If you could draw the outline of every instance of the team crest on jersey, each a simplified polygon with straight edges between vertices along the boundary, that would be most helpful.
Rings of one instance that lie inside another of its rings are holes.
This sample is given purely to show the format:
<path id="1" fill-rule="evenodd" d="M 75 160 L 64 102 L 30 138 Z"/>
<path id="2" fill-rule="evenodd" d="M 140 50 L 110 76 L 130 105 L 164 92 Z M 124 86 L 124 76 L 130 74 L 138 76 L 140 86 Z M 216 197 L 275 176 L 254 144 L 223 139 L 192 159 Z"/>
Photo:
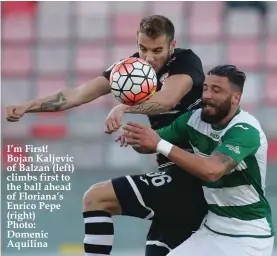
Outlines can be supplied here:
<path id="1" fill-rule="evenodd" d="M 161 76 L 160 81 L 163 85 L 165 81 L 168 77 L 169 75 L 169 73 L 165 73 L 165 74 Z"/>
<path id="2" fill-rule="evenodd" d="M 220 138 L 221 137 L 217 134 L 211 132 L 210 136 L 216 140 L 219 140 Z"/>

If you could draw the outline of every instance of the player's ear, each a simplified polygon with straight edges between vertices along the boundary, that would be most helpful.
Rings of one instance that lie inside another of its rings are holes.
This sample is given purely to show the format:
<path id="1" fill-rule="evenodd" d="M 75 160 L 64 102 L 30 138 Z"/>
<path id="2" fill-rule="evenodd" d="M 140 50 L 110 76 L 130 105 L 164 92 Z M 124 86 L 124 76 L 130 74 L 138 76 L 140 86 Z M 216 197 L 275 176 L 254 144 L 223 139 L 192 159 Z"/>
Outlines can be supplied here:
<path id="1" fill-rule="evenodd" d="M 176 41 L 175 40 L 171 40 L 173 41 L 170 43 L 170 50 L 173 51 L 174 51 L 174 49 L 176 45 Z"/>
<path id="2" fill-rule="evenodd" d="M 241 98 L 241 92 L 236 92 L 234 93 L 232 99 L 233 97 L 233 104 L 238 105 L 239 105 Z"/>

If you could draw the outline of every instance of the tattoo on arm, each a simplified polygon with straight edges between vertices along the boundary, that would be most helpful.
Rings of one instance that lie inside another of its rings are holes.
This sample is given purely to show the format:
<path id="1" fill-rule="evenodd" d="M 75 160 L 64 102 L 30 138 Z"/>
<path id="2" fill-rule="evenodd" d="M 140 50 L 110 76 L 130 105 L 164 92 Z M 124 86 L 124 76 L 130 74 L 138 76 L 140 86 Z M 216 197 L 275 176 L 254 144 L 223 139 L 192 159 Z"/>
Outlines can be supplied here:
<path id="1" fill-rule="evenodd" d="M 41 110 L 44 111 L 57 111 L 61 109 L 63 105 L 65 105 L 67 102 L 67 100 L 63 94 L 64 93 L 60 93 L 62 92 L 58 93 L 56 98 L 52 100 L 46 101 L 48 102 L 43 102 L 41 105 Z"/>
<path id="2" fill-rule="evenodd" d="M 233 169 L 237 166 L 237 163 L 236 162 L 232 157 L 218 151 L 216 151 L 212 153 L 212 156 L 216 156 L 219 161 L 225 166 L 225 171 L 224 171 L 225 173 L 232 170 Z"/>
<path id="3" fill-rule="evenodd" d="M 29 113 L 34 112 L 44 112 L 42 111 L 48 112 L 57 111 L 61 110 L 63 106 L 67 103 L 67 99 L 66 98 L 63 94 L 62 92 L 61 92 L 57 94 L 55 98 L 41 103 L 40 107 L 33 109 L 32 109 L 28 111 Z"/>
<path id="4" fill-rule="evenodd" d="M 143 114 L 152 115 L 158 114 L 166 111 L 166 108 L 162 105 L 160 103 L 154 102 L 145 102 L 143 103 L 135 106 L 131 106 L 128 112 L 133 113 Z"/>

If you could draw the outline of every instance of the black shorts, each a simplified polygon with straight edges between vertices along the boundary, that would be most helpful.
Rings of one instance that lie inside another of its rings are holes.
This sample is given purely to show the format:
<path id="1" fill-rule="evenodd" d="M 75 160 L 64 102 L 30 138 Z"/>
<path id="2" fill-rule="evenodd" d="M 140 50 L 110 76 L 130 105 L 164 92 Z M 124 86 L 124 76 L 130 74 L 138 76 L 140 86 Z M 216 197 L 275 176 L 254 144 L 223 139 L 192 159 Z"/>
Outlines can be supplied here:
<path id="1" fill-rule="evenodd" d="M 147 236 L 147 247 L 146 251 L 150 251 L 149 246 L 160 246 L 168 249 L 167 253 L 172 249 L 178 246 L 189 237 L 195 231 L 199 228 L 207 211 L 207 205 L 203 193 L 201 182 L 200 180 L 174 165 L 166 168 L 155 173 L 153 172 L 145 174 L 120 177 L 112 180 L 113 186 L 124 215 L 136 217 L 143 219 L 153 220 Z M 149 256 L 155 255 L 147 253 Z"/>

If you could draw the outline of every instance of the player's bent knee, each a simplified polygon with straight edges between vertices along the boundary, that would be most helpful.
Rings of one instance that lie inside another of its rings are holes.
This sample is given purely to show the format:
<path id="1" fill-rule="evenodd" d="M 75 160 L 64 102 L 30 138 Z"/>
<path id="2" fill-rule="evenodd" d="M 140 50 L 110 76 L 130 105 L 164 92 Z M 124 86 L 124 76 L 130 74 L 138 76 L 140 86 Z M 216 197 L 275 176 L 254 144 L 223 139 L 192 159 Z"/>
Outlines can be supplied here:
<path id="1" fill-rule="evenodd" d="M 105 181 L 91 186 L 85 193 L 83 199 L 83 211 L 91 211 L 100 210 L 107 211 L 112 215 L 120 215 L 122 211 L 114 190 L 113 186 L 111 181 Z"/>

